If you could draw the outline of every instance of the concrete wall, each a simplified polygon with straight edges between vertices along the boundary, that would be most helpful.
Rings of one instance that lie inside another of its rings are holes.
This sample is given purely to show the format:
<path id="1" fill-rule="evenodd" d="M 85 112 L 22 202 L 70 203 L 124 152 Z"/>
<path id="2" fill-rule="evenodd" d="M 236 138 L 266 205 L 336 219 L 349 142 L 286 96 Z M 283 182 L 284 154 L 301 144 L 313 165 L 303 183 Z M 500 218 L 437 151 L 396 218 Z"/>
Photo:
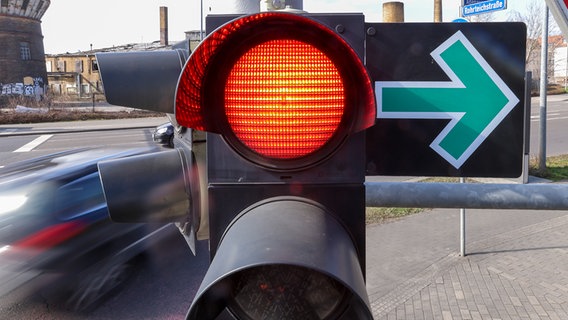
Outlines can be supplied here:
<path id="1" fill-rule="evenodd" d="M 47 77 L 45 63 L 45 56 L 43 42 L 43 38 L 40 21 L 25 17 L 0 15 L 0 80 L 1 88 L 0 95 L 17 94 L 19 89 L 20 85 L 30 85 L 23 80 L 31 77 L 37 84 L 43 85 L 47 83 Z M 29 54 L 22 55 L 22 46 L 29 48 Z M 11 87 L 16 88 L 16 93 L 12 92 Z"/>

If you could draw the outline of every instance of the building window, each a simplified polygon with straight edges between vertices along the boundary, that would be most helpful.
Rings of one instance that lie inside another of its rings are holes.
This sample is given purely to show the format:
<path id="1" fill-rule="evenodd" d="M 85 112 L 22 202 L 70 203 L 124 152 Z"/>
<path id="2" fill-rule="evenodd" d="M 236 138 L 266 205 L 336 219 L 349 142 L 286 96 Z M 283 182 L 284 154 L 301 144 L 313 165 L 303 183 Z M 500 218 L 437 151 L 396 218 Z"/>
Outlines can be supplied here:
<path id="1" fill-rule="evenodd" d="M 28 42 L 21 42 L 20 45 L 20 50 L 21 60 L 31 60 L 31 54 L 30 47 Z"/>
<path id="2" fill-rule="evenodd" d="M 83 71 L 83 61 L 81 60 L 75 60 L 75 72 L 78 73 L 82 73 Z"/>
<path id="3" fill-rule="evenodd" d="M 62 60 L 58 60 L 57 63 L 57 71 L 60 72 L 66 72 L 66 61 Z"/>
<path id="4" fill-rule="evenodd" d="M 98 70 L 98 65 L 97 60 L 91 60 L 91 70 L 93 71 L 97 71 L 98 73 L 99 68 Z"/>
<path id="5" fill-rule="evenodd" d="M 7 7 L 8 5 L 8 0 L 1 0 L 1 6 L 3 7 Z"/>

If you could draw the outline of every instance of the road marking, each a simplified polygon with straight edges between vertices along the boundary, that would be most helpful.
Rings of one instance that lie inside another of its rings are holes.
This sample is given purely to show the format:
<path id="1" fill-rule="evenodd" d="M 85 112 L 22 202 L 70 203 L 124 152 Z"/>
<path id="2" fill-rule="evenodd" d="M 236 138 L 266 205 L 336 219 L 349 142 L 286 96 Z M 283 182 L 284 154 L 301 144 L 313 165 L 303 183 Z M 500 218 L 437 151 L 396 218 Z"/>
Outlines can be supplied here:
<path id="1" fill-rule="evenodd" d="M 18 149 L 13 152 L 28 152 L 32 150 L 52 137 L 54 135 L 42 135 L 37 138 Z"/>

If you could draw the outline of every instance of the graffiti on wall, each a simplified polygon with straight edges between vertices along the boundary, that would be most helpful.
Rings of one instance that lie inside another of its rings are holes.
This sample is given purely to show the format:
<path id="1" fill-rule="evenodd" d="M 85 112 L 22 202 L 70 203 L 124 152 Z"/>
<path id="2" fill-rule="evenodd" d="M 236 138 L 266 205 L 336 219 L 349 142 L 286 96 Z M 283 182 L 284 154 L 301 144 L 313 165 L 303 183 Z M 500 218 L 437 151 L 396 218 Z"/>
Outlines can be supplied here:
<path id="1" fill-rule="evenodd" d="M 25 77 L 23 82 L 19 83 L 8 83 L 6 84 L 0 83 L 0 96 L 26 96 L 35 97 L 40 100 L 44 93 L 44 89 L 45 85 L 44 83 L 44 79 L 40 77 Z"/>

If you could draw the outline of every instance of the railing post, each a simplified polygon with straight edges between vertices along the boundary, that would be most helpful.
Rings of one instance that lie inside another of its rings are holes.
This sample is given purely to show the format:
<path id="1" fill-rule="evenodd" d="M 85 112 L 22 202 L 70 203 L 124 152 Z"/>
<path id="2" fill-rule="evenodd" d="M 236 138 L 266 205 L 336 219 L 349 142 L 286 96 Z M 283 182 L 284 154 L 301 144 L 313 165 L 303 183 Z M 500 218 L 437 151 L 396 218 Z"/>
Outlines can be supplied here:
<path id="1" fill-rule="evenodd" d="M 460 256 L 465 257 L 466 254 L 465 247 L 466 232 L 465 228 L 465 208 L 461 208 L 460 211 Z M 465 179 L 462 177 L 460 177 L 460 182 L 461 184 L 465 183 Z"/>

